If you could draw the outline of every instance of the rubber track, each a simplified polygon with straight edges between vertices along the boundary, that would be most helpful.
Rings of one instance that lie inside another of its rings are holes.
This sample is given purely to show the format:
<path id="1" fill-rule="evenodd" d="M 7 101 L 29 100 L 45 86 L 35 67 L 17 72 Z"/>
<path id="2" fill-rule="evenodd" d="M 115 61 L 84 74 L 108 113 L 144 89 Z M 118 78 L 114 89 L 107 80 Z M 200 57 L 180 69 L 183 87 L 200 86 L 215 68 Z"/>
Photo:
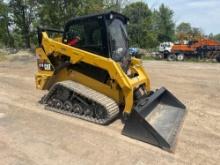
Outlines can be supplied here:
<path id="1" fill-rule="evenodd" d="M 64 81 L 56 83 L 51 89 L 48 94 L 44 97 L 45 103 L 48 101 L 53 94 L 56 89 L 60 87 L 64 87 L 76 93 L 85 98 L 86 97 L 87 99 L 97 103 L 98 104 L 105 108 L 107 112 L 107 118 L 103 119 L 98 119 L 91 117 L 83 115 L 80 115 L 73 112 L 69 112 L 61 109 L 57 109 L 49 106 L 47 104 L 45 107 L 46 110 L 48 110 L 75 117 L 85 120 L 95 123 L 103 125 L 107 124 L 118 116 L 119 112 L 119 108 L 117 104 L 114 100 L 103 94 L 94 90 L 83 85 L 73 81 L 67 80 L 68 81 Z"/>

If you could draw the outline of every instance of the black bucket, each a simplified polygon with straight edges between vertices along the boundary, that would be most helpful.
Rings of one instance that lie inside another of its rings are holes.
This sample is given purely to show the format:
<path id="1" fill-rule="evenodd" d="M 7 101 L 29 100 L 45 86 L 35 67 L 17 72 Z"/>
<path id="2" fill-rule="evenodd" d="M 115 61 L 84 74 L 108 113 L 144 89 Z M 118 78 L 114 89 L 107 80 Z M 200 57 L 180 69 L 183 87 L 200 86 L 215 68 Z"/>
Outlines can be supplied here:
<path id="1" fill-rule="evenodd" d="M 162 87 L 149 97 L 142 100 L 134 107 L 133 111 L 128 119 L 125 123 L 125 125 L 122 131 L 122 134 L 138 140 L 152 144 L 158 146 L 167 151 L 174 152 L 175 147 L 178 134 L 182 125 L 186 112 L 186 107 L 174 96 L 166 89 Z"/>

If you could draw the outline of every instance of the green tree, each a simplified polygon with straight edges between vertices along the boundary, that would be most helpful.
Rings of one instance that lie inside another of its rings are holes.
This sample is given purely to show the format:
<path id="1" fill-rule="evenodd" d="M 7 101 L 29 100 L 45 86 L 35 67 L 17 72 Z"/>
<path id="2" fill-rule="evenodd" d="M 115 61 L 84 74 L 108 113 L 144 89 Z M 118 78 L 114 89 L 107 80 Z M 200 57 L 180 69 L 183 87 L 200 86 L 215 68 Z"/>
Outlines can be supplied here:
<path id="1" fill-rule="evenodd" d="M 177 33 L 179 33 L 190 34 L 192 30 L 191 24 L 189 23 L 183 22 L 179 24 L 176 29 Z"/>
<path id="2" fill-rule="evenodd" d="M 159 7 L 159 11 L 154 11 L 155 26 L 154 24 L 155 29 L 158 33 L 158 41 L 161 42 L 172 41 L 174 39 L 175 33 L 175 23 L 173 21 L 173 16 L 174 12 L 163 4 Z"/>
<path id="3" fill-rule="evenodd" d="M 176 29 L 176 33 L 177 39 L 181 41 L 183 40 L 187 40 L 189 39 L 192 32 L 192 28 L 190 23 L 187 23 L 183 22 L 179 24 Z"/>
<path id="4" fill-rule="evenodd" d="M 195 40 L 201 38 L 203 35 L 202 29 L 194 27 L 192 27 L 190 23 L 186 23 L 184 22 L 180 24 L 179 24 L 176 29 L 176 34 L 178 39 L 181 40 Z"/>
<path id="5" fill-rule="evenodd" d="M 143 48 L 147 48 L 154 47 L 155 45 L 155 38 L 156 40 L 155 34 L 153 31 L 152 22 L 151 18 L 152 14 L 151 10 L 148 7 L 148 5 L 142 2 L 137 2 L 126 6 L 124 10 L 123 9 L 123 14 L 125 14 L 130 20 L 129 19 L 128 31 L 130 39 L 130 45 L 133 46 L 137 46 Z"/>
<path id="6" fill-rule="evenodd" d="M 209 39 L 214 39 L 214 34 L 212 33 L 211 32 L 208 36 Z"/>
<path id="7" fill-rule="evenodd" d="M 103 2 L 105 6 L 105 9 L 108 10 L 113 10 L 118 12 L 122 12 L 123 8 L 123 6 L 125 6 L 128 2 L 128 0 L 104 0 Z"/>
<path id="8" fill-rule="evenodd" d="M 82 12 L 79 14 L 83 15 L 92 14 L 96 13 L 103 12 L 104 8 L 104 4 L 103 0 L 84 0 L 82 4 L 82 8 L 83 8 Z"/>
<path id="9" fill-rule="evenodd" d="M 191 35 L 192 39 L 198 39 L 203 37 L 204 36 L 203 32 L 201 28 L 193 27 L 192 26 L 192 30 Z"/>
<path id="10" fill-rule="evenodd" d="M 64 23 L 69 19 L 79 14 L 80 12 L 80 8 L 81 2 L 78 0 L 70 1 L 72 0 L 53 0 L 51 1 L 39 0 L 38 9 L 38 17 L 40 18 L 39 21 L 40 26 L 44 26 L 58 29 L 63 28 Z M 77 9 L 78 7 L 78 11 Z"/>
<path id="11" fill-rule="evenodd" d="M 216 34 L 215 36 L 214 34 L 214 39 L 220 42 L 220 34 Z"/>
<path id="12" fill-rule="evenodd" d="M 9 27 L 10 29 L 11 20 L 9 16 L 9 9 L 7 4 L 2 0 L 0 0 L 0 42 L 4 44 L 5 46 L 14 47 L 14 40 L 12 36 Z"/>
<path id="13" fill-rule="evenodd" d="M 57 0 L 47 1 L 43 0 L 39 0 L 38 9 L 38 15 L 40 19 L 39 22 L 40 25 L 49 27 L 59 29 L 63 28 L 64 24 L 70 19 L 77 16 L 94 13 L 102 11 L 104 7 L 103 0 Z"/>
<path id="14" fill-rule="evenodd" d="M 13 21 L 15 25 L 15 32 L 19 33 L 22 37 L 22 42 L 24 42 L 24 47 L 26 48 L 30 48 L 31 46 L 31 30 L 32 22 L 35 20 L 36 8 L 37 1 L 33 0 L 10 0 L 9 3 L 11 10 Z"/>

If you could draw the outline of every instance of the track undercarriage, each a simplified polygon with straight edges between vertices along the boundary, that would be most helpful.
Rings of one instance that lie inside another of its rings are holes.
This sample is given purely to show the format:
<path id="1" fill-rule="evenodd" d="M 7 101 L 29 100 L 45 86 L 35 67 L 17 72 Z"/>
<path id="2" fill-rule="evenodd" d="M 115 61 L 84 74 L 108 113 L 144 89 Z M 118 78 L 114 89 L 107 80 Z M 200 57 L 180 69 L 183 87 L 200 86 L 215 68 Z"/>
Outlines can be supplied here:
<path id="1" fill-rule="evenodd" d="M 42 98 L 41 103 L 45 104 L 45 109 L 56 112 L 86 120 L 92 122 L 103 125 L 107 124 L 118 116 L 119 112 L 119 110 L 118 106 L 116 102 L 110 98 L 96 91 L 78 83 L 73 81 L 61 81 L 63 82 L 56 83 L 51 89 L 49 93 Z"/>

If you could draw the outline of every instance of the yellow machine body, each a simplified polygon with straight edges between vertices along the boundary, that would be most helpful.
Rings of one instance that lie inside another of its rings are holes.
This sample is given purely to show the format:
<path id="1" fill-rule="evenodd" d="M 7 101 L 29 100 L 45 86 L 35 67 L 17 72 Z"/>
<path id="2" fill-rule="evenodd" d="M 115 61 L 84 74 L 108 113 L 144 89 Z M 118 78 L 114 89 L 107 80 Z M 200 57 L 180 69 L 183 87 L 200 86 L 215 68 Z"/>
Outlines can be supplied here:
<path id="1" fill-rule="evenodd" d="M 105 84 L 102 83 L 85 75 L 74 70 L 68 70 L 65 68 L 57 74 L 54 74 L 54 71 L 49 71 L 45 70 L 43 71 L 39 69 L 35 76 L 36 80 L 36 88 L 41 89 L 49 90 L 51 86 L 57 82 L 65 80 L 73 80 L 80 83 L 85 85 L 110 97 L 118 103 L 122 103 L 125 105 L 124 112 L 130 114 L 132 110 L 133 104 L 133 91 L 141 85 L 145 85 L 147 91 L 150 91 L 150 80 L 148 75 L 144 69 L 142 63 L 140 59 L 132 58 L 130 68 L 130 75 L 137 75 L 130 78 L 124 72 L 121 68 L 120 64 L 109 58 L 102 57 L 92 53 L 72 47 L 52 39 L 48 37 L 47 33 L 43 32 L 42 44 L 44 48 L 44 51 L 41 47 L 36 49 L 36 56 L 41 60 L 46 60 L 49 64 L 50 62 L 47 56 L 53 53 L 57 56 L 62 56 L 64 55 L 70 57 L 70 63 L 74 64 L 82 62 L 95 66 L 108 71 L 112 81 Z M 53 67 L 51 63 L 51 67 Z"/>
<path id="2" fill-rule="evenodd" d="M 39 46 L 36 50 L 36 54 L 38 65 L 38 70 L 35 76 L 36 86 L 38 89 L 50 91 L 43 98 L 42 104 L 45 104 L 45 108 L 49 107 L 53 111 L 76 117 L 99 124 L 106 124 L 114 119 L 122 112 L 122 116 L 125 125 L 122 131 L 122 134 L 141 141 L 149 143 L 169 151 L 173 151 L 175 147 L 177 135 L 180 130 L 186 112 L 186 108 L 173 94 L 163 87 L 155 91 L 151 91 L 149 76 L 145 70 L 140 59 L 132 58 L 128 52 L 128 38 L 126 28 L 127 18 L 119 13 L 109 12 L 108 13 L 78 17 L 67 22 L 63 31 L 47 29 L 38 29 L 38 34 Z M 77 28 L 81 34 L 82 40 L 75 46 L 70 46 L 68 41 L 72 35 L 76 36 L 74 28 L 82 26 L 83 24 L 83 28 Z M 49 32 L 61 32 L 64 36 L 49 37 Z M 105 107 L 105 111 L 100 111 L 100 107 Z M 95 33 L 98 28 L 100 33 Z M 93 48 L 95 42 L 97 47 Z M 103 40 L 100 43 L 98 39 Z M 95 94 L 96 97 L 91 98 Z M 87 44 L 82 45 L 83 42 Z"/>

